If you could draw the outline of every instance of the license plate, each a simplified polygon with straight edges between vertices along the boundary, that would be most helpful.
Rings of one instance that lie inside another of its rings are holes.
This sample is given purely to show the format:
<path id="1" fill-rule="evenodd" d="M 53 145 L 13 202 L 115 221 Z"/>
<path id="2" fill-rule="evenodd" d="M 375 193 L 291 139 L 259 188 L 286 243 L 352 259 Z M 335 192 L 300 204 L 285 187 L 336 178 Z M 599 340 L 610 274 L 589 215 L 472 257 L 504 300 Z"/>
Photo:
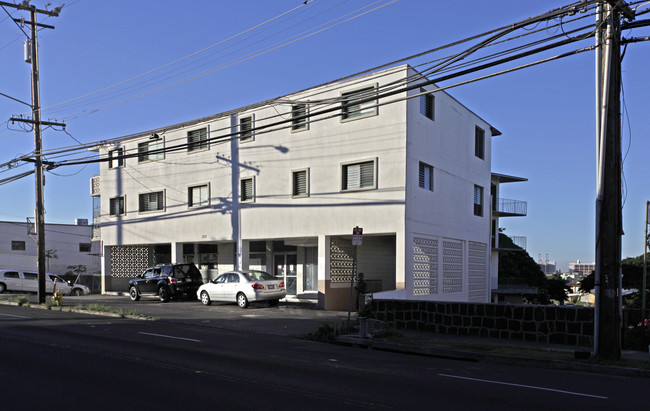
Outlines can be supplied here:
<path id="1" fill-rule="evenodd" d="M 268 289 L 275 289 L 275 285 L 270 285 L 269 284 Z"/>

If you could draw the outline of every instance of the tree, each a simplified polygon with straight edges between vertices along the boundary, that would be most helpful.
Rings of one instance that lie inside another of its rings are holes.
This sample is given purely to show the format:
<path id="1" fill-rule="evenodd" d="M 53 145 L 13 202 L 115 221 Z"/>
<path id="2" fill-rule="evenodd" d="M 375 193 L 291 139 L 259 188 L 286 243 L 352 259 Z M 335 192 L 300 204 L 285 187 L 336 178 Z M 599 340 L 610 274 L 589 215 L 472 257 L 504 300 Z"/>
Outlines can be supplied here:
<path id="1" fill-rule="evenodd" d="M 555 300 L 562 304 L 568 297 L 567 293 L 568 287 L 564 281 L 557 275 L 549 281 L 546 277 L 535 260 L 524 250 L 518 246 L 505 234 L 499 233 L 499 247 L 514 251 L 504 251 L 500 253 L 499 260 L 499 285 L 523 285 L 538 288 L 538 295 L 529 303 L 548 304 L 551 300 Z"/>
<path id="2" fill-rule="evenodd" d="M 622 289 L 636 289 L 640 290 L 642 288 L 643 266 L 643 254 L 636 257 L 630 257 L 626 258 L 621 261 L 622 281 Z M 593 272 L 586 277 L 581 281 L 580 291 L 588 293 L 595 288 L 595 273 Z M 634 293 L 624 298 L 625 303 L 624 305 L 628 307 L 641 307 L 641 300 L 640 293 Z"/>
<path id="3" fill-rule="evenodd" d="M 49 250 L 45 250 L 45 256 L 47 260 L 47 270 L 49 273 L 50 269 L 50 260 L 51 258 L 58 259 L 57 250 L 53 250 L 47 249 Z"/>

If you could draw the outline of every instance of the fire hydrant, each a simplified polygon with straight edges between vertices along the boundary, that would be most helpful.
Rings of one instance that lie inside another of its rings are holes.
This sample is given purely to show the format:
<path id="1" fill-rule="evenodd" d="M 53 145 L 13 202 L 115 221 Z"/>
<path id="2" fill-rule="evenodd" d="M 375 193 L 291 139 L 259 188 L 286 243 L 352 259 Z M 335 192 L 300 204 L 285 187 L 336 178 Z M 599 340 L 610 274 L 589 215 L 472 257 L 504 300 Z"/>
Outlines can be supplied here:
<path id="1" fill-rule="evenodd" d="M 61 290 L 58 290 L 53 293 L 53 300 L 56 304 L 58 306 L 62 306 L 63 294 Z"/>

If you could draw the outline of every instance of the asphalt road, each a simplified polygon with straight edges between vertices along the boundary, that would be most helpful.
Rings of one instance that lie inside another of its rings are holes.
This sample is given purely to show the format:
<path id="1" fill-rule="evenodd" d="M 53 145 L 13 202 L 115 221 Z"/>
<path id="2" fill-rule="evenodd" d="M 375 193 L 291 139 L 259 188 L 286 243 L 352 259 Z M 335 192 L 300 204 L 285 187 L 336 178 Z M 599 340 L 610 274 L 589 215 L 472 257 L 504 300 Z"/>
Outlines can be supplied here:
<path id="1" fill-rule="evenodd" d="M 0 306 L 0 403 L 3 409 L 150 409 L 163 407 L 167 409 L 345 410 L 374 409 L 399 410 L 411 409 L 474 410 L 511 409 L 516 410 L 583 409 L 647 409 L 647 379 L 616 377 L 575 372 L 525 368 L 423 357 L 325 344 L 282 335 L 216 327 L 206 327 L 181 322 L 111 319 L 74 313 Z"/>

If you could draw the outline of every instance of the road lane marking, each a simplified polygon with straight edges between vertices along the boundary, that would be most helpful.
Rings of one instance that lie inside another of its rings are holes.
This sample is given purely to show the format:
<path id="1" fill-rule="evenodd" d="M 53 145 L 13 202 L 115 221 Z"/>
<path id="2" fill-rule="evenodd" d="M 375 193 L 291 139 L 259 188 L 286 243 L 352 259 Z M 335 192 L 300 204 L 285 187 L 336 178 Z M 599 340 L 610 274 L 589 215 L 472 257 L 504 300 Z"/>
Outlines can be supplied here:
<path id="1" fill-rule="evenodd" d="M 186 341 L 197 342 L 199 343 L 203 341 L 199 340 L 193 339 L 188 338 L 172 336 L 160 334 L 141 332 L 137 332 L 140 334 L 144 335 L 155 336 L 165 338 L 182 340 Z"/>
<path id="2" fill-rule="evenodd" d="M 444 374 L 438 374 L 438 376 L 475 381 L 503 385 L 533 389 L 539 390 L 556 392 L 561 393 L 579 396 L 589 397 L 603 399 L 610 399 L 607 397 L 582 393 L 568 391 L 548 388 L 542 387 L 519 384 L 488 380 L 468 377 L 452 375 Z"/>
<path id="3" fill-rule="evenodd" d="M 0 313 L 0 315 L 9 317 L 18 318 L 27 319 L 31 319 L 32 317 L 23 316 Z"/>

